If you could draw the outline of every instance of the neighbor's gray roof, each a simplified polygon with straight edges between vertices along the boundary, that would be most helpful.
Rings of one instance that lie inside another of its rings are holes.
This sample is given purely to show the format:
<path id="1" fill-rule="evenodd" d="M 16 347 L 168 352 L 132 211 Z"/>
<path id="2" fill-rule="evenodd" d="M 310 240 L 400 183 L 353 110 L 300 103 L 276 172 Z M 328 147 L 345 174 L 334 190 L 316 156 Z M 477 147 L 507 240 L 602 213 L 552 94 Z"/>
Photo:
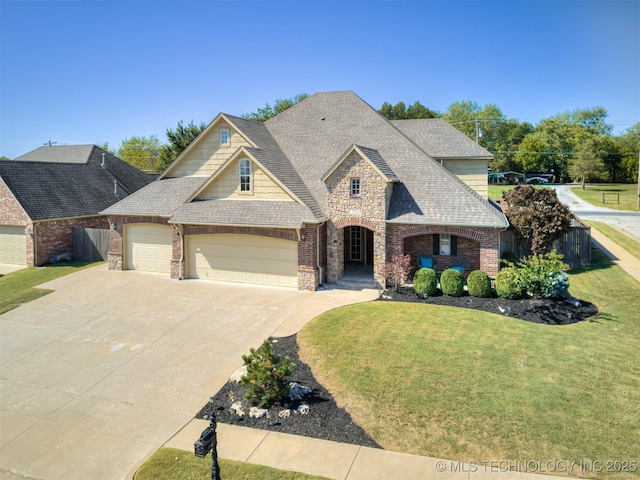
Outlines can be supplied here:
<path id="1" fill-rule="evenodd" d="M 315 94 L 267 121 L 265 125 L 318 203 L 324 208 L 327 204 L 327 189 L 321 179 L 338 158 L 353 144 L 376 150 L 402 183 L 395 183 L 387 220 L 395 222 L 468 226 L 504 227 L 509 226 L 503 214 L 449 171 L 428 155 L 390 122 L 350 91 Z"/>
<path id="2" fill-rule="evenodd" d="M 227 199 L 213 199 L 215 200 L 194 201 L 177 208 L 169 223 L 194 224 L 232 225 L 243 225 L 269 227 L 301 228 L 302 224 L 317 221 L 310 209 L 293 201 L 270 201 Z"/>
<path id="3" fill-rule="evenodd" d="M 75 153 L 70 157 L 56 157 L 61 161 L 38 161 L 34 160 L 22 161 L 17 160 L 0 162 L 0 176 L 32 221 L 91 216 L 97 215 L 103 210 L 151 182 L 153 177 L 140 171 L 116 157 L 95 146 L 91 146 L 88 150 L 84 148 L 63 147 L 43 147 L 44 151 L 52 152 L 54 148 L 57 153 L 68 152 Z M 83 162 L 79 162 L 78 152 L 86 153 Z M 101 159 L 104 152 L 104 167 Z M 63 161 L 71 157 L 74 161 Z M 26 158 L 28 154 L 18 158 Z M 114 181 L 118 186 L 114 189 Z"/>
<path id="4" fill-rule="evenodd" d="M 475 142 L 466 135 L 442 119 L 435 118 L 433 119 L 399 120 L 392 121 L 392 125 L 396 127 L 413 141 L 429 155 L 435 158 L 473 158 L 490 159 L 494 156 L 487 150 Z"/>
<path id="5" fill-rule="evenodd" d="M 15 159 L 17 161 L 43 162 L 52 163 L 64 163 L 83 164 L 87 163 L 90 155 L 95 145 L 71 145 L 69 146 L 42 146 Z"/>
<path id="6" fill-rule="evenodd" d="M 130 196 L 101 212 L 108 215 L 137 215 L 170 217 L 176 209 L 183 205 L 196 190 L 203 184 L 207 177 L 190 176 L 157 180 Z"/>

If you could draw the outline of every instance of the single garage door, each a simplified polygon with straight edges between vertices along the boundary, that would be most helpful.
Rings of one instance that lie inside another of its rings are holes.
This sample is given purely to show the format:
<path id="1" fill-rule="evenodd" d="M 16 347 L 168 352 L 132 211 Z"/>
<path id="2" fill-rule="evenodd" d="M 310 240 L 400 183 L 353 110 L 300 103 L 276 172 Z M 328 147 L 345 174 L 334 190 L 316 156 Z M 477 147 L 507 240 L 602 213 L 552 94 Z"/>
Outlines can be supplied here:
<path id="1" fill-rule="evenodd" d="M 293 241 L 250 235 L 236 235 L 221 234 L 217 235 L 198 235 L 186 237 L 187 270 L 189 278 L 196 278 L 293 287 L 297 288 L 297 266 L 298 260 L 297 243 Z"/>
<path id="2" fill-rule="evenodd" d="M 26 241 L 25 226 L 14 226 L 0 225 L 0 263 L 2 263 L 26 266 Z"/>
<path id="3" fill-rule="evenodd" d="M 126 268 L 131 269 L 156 272 L 170 273 L 171 269 L 172 249 L 172 234 L 171 227 L 154 224 L 134 224 L 130 225 L 125 225 L 125 235 L 126 249 L 125 254 Z"/>

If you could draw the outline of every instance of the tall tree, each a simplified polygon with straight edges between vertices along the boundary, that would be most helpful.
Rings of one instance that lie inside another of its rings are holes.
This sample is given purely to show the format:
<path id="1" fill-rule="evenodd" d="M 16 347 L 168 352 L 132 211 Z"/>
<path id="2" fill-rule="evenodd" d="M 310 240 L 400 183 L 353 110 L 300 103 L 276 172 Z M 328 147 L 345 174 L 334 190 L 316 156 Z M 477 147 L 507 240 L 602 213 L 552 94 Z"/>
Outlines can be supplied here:
<path id="1" fill-rule="evenodd" d="M 620 154 L 620 172 L 622 180 L 628 182 L 638 182 L 640 143 L 640 121 L 625 131 L 619 136 L 613 139 Z"/>
<path id="2" fill-rule="evenodd" d="M 160 147 L 156 171 L 160 172 L 165 170 L 187 147 L 206 127 L 204 123 L 196 125 L 192 121 L 185 126 L 181 119 L 174 130 L 167 128 L 166 133 L 169 144 L 165 144 Z"/>
<path id="3" fill-rule="evenodd" d="M 259 108 L 254 112 L 242 115 L 242 118 L 263 123 L 303 100 L 309 96 L 305 92 L 288 99 L 277 99 L 273 107 L 271 107 L 267 102 L 263 108 Z"/>
<path id="4" fill-rule="evenodd" d="M 606 173 L 605 167 L 603 159 L 606 154 L 593 136 L 580 143 L 574 151 L 569 163 L 569 174 L 575 179 L 579 179 L 583 190 L 584 190 L 586 181 L 597 181 L 601 180 L 605 177 Z"/>
<path id="5" fill-rule="evenodd" d="M 398 102 L 395 106 L 387 102 L 383 103 L 379 111 L 381 114 L 390 120 L 413 119 L 421 119 L 436 118 L 441 115 L 437 112 L 433 111 L 423 105 L 418 101 L 416 101 L 407 108 L 403 102 Z"/>
<path id="6" fill-rule="evenodd" d="M 461 131 L 491 152 L 495 152 L 499 150 L 498 146 L 500 141 L 504 136 L 505 126 L 507 119 L 503 112 L 495 104 L 488 104 L 481 108 L 476 102 L 468 100 L 452 103 L 447 110 L 442 116 L 446 121 Z"/>
<path id="7" fill-rule="evenodd" d="M 138 137 L 134 136 L 122 141 L 117 151 L 117 156 L 128 163 L 143 171 L 152 172 L 157 171 L 157 163 L 160 145 L 156 135 L 151 135 L 148 137 Z"/>

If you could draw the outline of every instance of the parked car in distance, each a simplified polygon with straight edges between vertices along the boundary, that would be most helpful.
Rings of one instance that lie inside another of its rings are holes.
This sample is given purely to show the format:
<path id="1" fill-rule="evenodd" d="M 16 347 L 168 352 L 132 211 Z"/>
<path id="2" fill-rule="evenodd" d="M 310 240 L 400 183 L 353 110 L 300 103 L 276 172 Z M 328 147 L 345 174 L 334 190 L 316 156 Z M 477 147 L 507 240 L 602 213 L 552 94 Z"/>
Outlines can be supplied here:
<path id="1" fill-rule="evenodd" d="M 525 183 L 534 185 L 545 184 L 549 183 L 548 179 L 541 177 L 532 177 L 525 180 Z"/>

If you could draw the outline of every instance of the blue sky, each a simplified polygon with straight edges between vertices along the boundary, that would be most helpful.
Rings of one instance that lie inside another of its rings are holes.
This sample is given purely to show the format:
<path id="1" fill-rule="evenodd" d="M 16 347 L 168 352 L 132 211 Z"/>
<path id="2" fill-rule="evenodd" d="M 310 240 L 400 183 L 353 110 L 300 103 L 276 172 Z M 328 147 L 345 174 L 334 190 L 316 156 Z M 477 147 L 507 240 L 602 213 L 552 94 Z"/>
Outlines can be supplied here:
<path id="1" fill-rule="evenodd" d="M 385 101 L 411 103 L 417 100 L 433 110 L 445 111 L 451 103 L 463 100 L 497 104 L 507 117 L 533 123 L 558 113 L 579 108 L 605 106 L 617 134 L 640 120 L 640 1 L 630 1 L 395 1 L 197 2 L 109 1 L 41 2 L 0 0 L 0 154 L 13 158 L 53 140 L 57 145 L 108 142 L 114 150 L 126 137 L 156 135 L 164 143 L 166 128 L 174 128 L 179 120 L 209 123 L 220 111 L 237 115 L 250 112 L 266 104 L 304 92 L 352 90 L 376 109 Z"/>

